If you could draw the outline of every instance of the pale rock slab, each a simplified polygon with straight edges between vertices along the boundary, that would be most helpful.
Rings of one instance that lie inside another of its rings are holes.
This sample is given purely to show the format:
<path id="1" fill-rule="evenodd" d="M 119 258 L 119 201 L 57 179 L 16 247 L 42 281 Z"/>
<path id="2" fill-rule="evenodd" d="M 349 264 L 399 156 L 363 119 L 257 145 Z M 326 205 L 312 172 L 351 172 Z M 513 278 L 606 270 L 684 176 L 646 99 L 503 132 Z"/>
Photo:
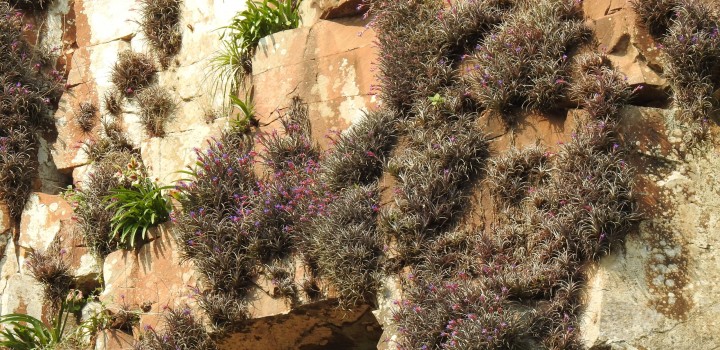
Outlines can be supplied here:
<path id="1" fill-rule="evenodd" d="M 12 220 L 10 212 L 8 207 L 7 204 L 0 202 L 0 234 L 4 234 L 12 228 Z"/>
<path id="2" fill-rule="evenodd" d="M 8 278 L 0 297 L 0 314 L 19 313 L 26 314 L 41 319 L 46 315 L 44 308 L 43 286 L 32 277 L 28 275 L 19 273 L 15 273 Z"/>
<path id="3" fill-rule="evenodd" d="M 673 112 L 656 109 L 631 107 L 626 109 L 623 119 L 624 134 L 636 153 L 627 156 L 638 171 L 636 185 L 640 210 L 646 215 L 637 232 L 628 236 L 624 248 L 603 258 L 588 282 L 587 305 L 581 327 L 584 343 L 591 349 L 678 349 L 716 348 L 720 345 L 719 327 L 720 302 L 716 298 L 720 293 L 720 252 L 716 247 L 716 234 L 720 228 L 720 216 L 716 209 L 720 202 L 720 178 L 714 170 L 720 165 L 717 146 L 709 145 L 683 157 L 679 151 L 682 141 L 682 130 L 667 128 Z"/>

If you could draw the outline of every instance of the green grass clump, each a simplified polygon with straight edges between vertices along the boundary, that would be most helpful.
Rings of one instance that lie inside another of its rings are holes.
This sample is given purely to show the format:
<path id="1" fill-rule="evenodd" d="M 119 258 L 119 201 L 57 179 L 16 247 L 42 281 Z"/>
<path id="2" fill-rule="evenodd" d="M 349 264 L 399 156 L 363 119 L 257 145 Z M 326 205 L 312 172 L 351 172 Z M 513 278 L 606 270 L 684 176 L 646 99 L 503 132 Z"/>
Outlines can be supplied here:
<path id="1" fill-rule="evenodd" d="M 284 30 L 296 28 L 300 25 L 300 16 L 298 12 L 299 0 L 265 0 L 261 2 L 256 0 L 247 0 L 248 8 L 235 16 L 230 25 L 223 27 L 224 31 L 221 38 L 222 47 L 216 56 L 211 60 L 211 73 L 216 76 L 216 90 L 221 90 L 224 96 L 234 94 L 238 90 L 241 77 L 252 70 L 251 63 L 254 52 L 261 38 Z"/>

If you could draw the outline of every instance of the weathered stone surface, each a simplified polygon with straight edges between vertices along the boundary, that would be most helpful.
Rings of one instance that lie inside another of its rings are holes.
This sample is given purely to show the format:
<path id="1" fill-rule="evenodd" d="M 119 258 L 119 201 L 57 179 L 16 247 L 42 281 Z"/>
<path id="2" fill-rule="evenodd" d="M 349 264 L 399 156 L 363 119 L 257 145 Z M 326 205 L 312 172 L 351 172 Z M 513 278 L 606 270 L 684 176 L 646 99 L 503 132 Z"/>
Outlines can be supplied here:
<path id="1" fill-rule="evenodd" d="M 142 142 L 141 151 L 143 162 L 148 167 L 150 172 L 153 177 L 158 179 L 163 184 L 172 184 L 177 180 L 186 176 L 177 172 L 180 170 L 185 170 L 187 166 L 195 163 L 196 159 L 194 148 L 206 146 L 206 141 L 213 136 L 219 136 L 226 123 L 225 118 L 216 120 L 213 124 L 207 125 L 203 123 L 202 125 L 196 125 L 195 129 L 184 132 L 171 134 L 161 138 L 151 138 Z"/>
<path id="2" fill-rule="evenodd" d="M 103 268 L 104 289 L 101 299 L 107 304 L 120 306 L 135 301 L 137 278 L 139 267 L 137 255 L 134 251 L 122 250 L 118 250 L 106 256 L 104 261 Z"/>
<path id="3" fill-rule="evenodd" d="M 331 302 L 324 302 L 311 305 L 303 306 L 286 315 L 251 320 L 243 332 L 235 333 L 220 341 L 219 348 L 223 350 L 240 349 L 268 350 L 285 349 L 374 349 L 381 332 L 374 317 L 367 306 L 363 306 L 347 311 L 339 309 Z"/>
<path id="4" fill-rule="evenodd" d="M 583 319 L 582 334 L 586 345 L 595 349 L 676 349 L 716 348 L 720 345 L 719 324 L 720 304 L 716 296 L 720 294 L 720 253 L 716 246 L 716 234 L 720 228 L 720 214 L 716 211 L 720 201 L 720 179 L 715 170 L 720 165 L 717 146 L 709 145 L 683 157 L 677 151 L 682 140 L 682 132 L 678 129 L 667 128 L 668 112 L 650 108 L 629 108 L 626 113 L 624 134 L 628 142 L 635 145 L 636 152 L 629 157 L 638 170 L 636 190 L 639 195 L 640 210 L 646 215 L 637 232 L 628 237 L 623 250 L 615 252 L 603 259 L 589 282 L 586 314 Z"/>
<path id="5" fill-rule="evenodd" d="M 18 245 L 23 248 L 29 250 L 38 250 L 43 251 L 47 249 L 52 242 L 61 232 L 70 236 L 73 227 L 72 220 L 73 210 L 69 203 L 58 196 L 41 193 L 33 193 L 29 198 L 21 217 L 20 234 L 18 240 Z"/>
<path id="6" fill-rule="evenodd" d="M 10 212 L 8 206 L 4 203 L 0 202 L 0 234 L 4 234 L 12 228 L 12 222 Z"/>
<path id="7" fill-rule="evenodd" d="M 105 281 L 105 287 L 100 300 L 107 304 L 110 310 L 127 307 L 131 310 L 136 310 L 143 306 L 151 306 L 151 311 L 141 314 L 141 324 L 148 324 L 154 327 L 158 326 L 160 319 L 160 313 L 167 307 L 173 307 L 183 304 L 193 304 L 190 288 L 196 286 L 196 273 L 190 263 L 181 263 L 175 240 L 168 225 L 162 225 L 152 229 L 151 241 L 134 250 L 117 250 L 106 257 L 103 269 L 103 273 Z"/>
<path id="8" fill-rule="evenodd" d="M 388 276 L 383 280 L 381 289 L 378 294 L 378 309 L 372 312 L 375 317 L 383 328 L 383 333 L 377 345 L 377 349 L 382 350 L 392 350 L 396 349 L 397 338 L 398 334 L 392 318 L 392 312 L 395 307 L 394 301 L 401 300 L 402 292 L 399 280 L 397 276 Z"/>
<path id="9" fill-rule="evenodd" d="M 365 30 L 366 21 L 358 18 L 349 18 L 335 21 L 321 21 L 310 28 L 300 28 L 279 33 L 262 39 L 253 61 L 253 80 L 255 96 L 263 96 L 255 100 L 257 116 L 262 124 L 270 124 L 269 128 L 277 127 L 276 119 L 278 110 L 287 107 L 292 96 L 298 96 L 308 104 L 314 138 L 324 146 L 326 140 L 324 136 L 332 130 L 344 130 L 361 116 L 364 110 L 374 107 L 375 98 L 370 92 L 375 79 L 371 69 L 371 63 L 378 54 L 372 44 L 375 37 L 373 30 Z"/>
<path id="10" fill-rule="evenodd" d="M 37 282 L 34 278 L 29 275 L 20 273 L 16 273 L 8 277 L 5 287 L 0 296 L 0 314 L 18 313 L 27 314 L 37 318 L 41 318 L 46 315 L 44 307 L 43 290 L 43 286 Z"/>
<path id="11" fill-rule="evenodd" d="M 33 193 L 29 199 L 21 218 L 20 233 L 18 238 L 19 254 L 19 260 L 22 265 L 31 251 L 45 251 L 55 239 L 60 240 L 61 248 L 67 262 L 71 268 L 78 284 L 83 285 L 94 282 L 99 276 L 101 268 L 94 257 L 84 245 L 77 229 L 73 214 L 72 206 L 60 196 L 41 193 Z"/>
<path id="12" fill-rule="evenodd" d="M 355 16 L 364 12 L 364 6 L 360 6 L 364 2 L 361 0 L 305 0 L 300 3 L 299 12 L 302 19 L 301 25 L 307 27 L 313 26 L 317 22 L 321 20 Z"/>
<path id="13" fill-rule="evenodd" d="M 599 50 L 606 53 L 616 68 L 628 77 L 628 81 L 631 85 L 644 84 L 653 87 L 666 87 L 667 81 L 661 76 L 662 70 L 660 61 L 661 51 L 656 46 L 655 42 L 646 29 L 637 25 L 637 17 L 629 1 L 623 0 L 602 0 L 600 1 L 587 1 L 583 3 L 585 14 L 588 18 L 588 24 L 593 31 L 597 40 Z"/>

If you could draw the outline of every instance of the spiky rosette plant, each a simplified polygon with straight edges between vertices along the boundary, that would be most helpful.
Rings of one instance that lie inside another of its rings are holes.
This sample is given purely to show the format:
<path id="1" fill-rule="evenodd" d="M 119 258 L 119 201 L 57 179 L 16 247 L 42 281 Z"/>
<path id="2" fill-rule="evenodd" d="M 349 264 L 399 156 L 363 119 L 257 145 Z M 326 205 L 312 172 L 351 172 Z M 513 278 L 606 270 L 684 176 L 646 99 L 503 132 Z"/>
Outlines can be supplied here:
<path id="1" fill-rule="evenodd" d="M 521 108 L 545 110 L 554 106 L 563 97 L 569 75 L 569 67 L 568 54 L 570 49 L 588 37 L 588 32 L 582 23 L 581 10 L 576 1 L 554 1 L 549 0 L 533 3 L 523 3 L 483 42 L 473 54 L 469 63 L 470 68 L 469 81 L 472 87 L 473 94 L 481 105 L 490 110 L 501 113 L 506 121 L 511 124 L 514 122 L 511 110 Z"/>
<path id="2" fill-rule="evenodd" d="M 28 43 L 23 33 L 23 15 L 16 11 L 6 2 L 0 2 L 0 200 L 8 204 L 12 216 L 19 217 L 32 188 L 33 179 L 37 176 L 38 162 L 37 158 L 38 144 L 37 133 L 53 129 L 54 124 L 51 114 L 60 96 L 62 75 L 50 66 L 47 53 L 33 47 Z"/>
<path id="3" fill-rule="evenodd" d="M 182 29 L 180 26 L 182 8 L 181 10 L 182 0 L 143 0 L 141 3 L 141 18 L 140 23 L 144 34 L 152 46 L 159 54 L 164 65 L 167 65 L 167 60 L 179 52 L 182 44 Z"/>

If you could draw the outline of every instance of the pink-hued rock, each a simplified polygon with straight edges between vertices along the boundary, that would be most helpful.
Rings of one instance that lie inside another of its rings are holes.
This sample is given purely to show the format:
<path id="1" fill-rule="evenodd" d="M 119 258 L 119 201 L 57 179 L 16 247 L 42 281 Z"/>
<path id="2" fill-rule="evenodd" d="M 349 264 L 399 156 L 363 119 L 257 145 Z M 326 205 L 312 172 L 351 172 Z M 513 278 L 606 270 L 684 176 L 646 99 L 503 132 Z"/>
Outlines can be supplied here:
<path id="1" fill-rule="evenodd" d="M 605 52 L 616 68 L 628 77 L 628 83 L 632 85 L 641 84 L 659 88 L 665 87 L 667 83 L 666 79 L 662 76 L 661 51 L 646 29 L 638 25 L 638 19 L 629 1 L 621 0 L 584 1 L 585 15 L 588 19 L 588 25 L 593 31 L 600 51 Z"/>
<path id="2" fill-rule="evenodd" d="M 253 73 L 254 95 L 260 97 L 255 99 L 256 112 L 261 124 L 270 124 L 268 128 L 274 128 L 279 125 L 276 121 L 278 111 L 288 107 L 291 97 L 298 96 L 308 105 L 314 137 L 322 146 L 326 145 L 325 135 L 333 130 L 342 131 L 358 119 L 365 110 L 375 107 L 375 99 L 371 92 L 375 79 L 371 66 L 378 52 L 372 43 L 375 38 L 374 31 L 365 29 L 367 21 L 356 18 L 348 18 L 335 21 L 320 21 L 310 28 L 299 28 L 278 33 L 262 39 L 253 61 Z"/>
<path id="3" fill-rule="evenodd" d="M 100 272 L 100 268 L 95 259 L 84 244 L 75 220 L 72 206 L 59 195 L 50 195 L 42 193 L 32 193 L 21 216 L 20 233 L 18 237 L 19 260 L 22 265 L 29 254 L 34 251 L 44 252 L 54 240 L 59 239 L 62 251 L 75 276 L 81 284 L 97 278 Z"/>
<path id="4" fill-rule="evenodd" d="M 107 304 L 111 310 L 126 307 L 132 310 L 138 310 L 141 306 L 150 308 L 149 312 L 141 314 L 141 324 L 148 324 L 154 327 L 159 325 L 160 313 L 168 307 L 175 307 L 182 304 L 193 304 L 190 288 L 195 287 L 197 283 L 195 271 L 190 263 L 182 263 L 179 256 L 175 241 L 168 224 L 153 228 L 150 237 L 151 241 L 144 244 L 135 250 L 118 250 L 108 255 L 105 259 L 103 270 L 105 285 L 101 300 Z"/>
<path id="5" fill-rule="evenodd" d="M 71 205 L 58 195 L 50 195 L 42 193 L 33 193 L 28 200 L 25 208 L 21 216 L 20 227 L 20 232 L 17 245 L 23 249 L 31 251 L 36 250 L 43 251 L 47 249 L 56 237 L 60 235 L 64 237 L 73 237 L 73 231 L 75 224 L 73 217 L 73 209 Z M 70 245 L 76 245 L 71 242 Z"/>

